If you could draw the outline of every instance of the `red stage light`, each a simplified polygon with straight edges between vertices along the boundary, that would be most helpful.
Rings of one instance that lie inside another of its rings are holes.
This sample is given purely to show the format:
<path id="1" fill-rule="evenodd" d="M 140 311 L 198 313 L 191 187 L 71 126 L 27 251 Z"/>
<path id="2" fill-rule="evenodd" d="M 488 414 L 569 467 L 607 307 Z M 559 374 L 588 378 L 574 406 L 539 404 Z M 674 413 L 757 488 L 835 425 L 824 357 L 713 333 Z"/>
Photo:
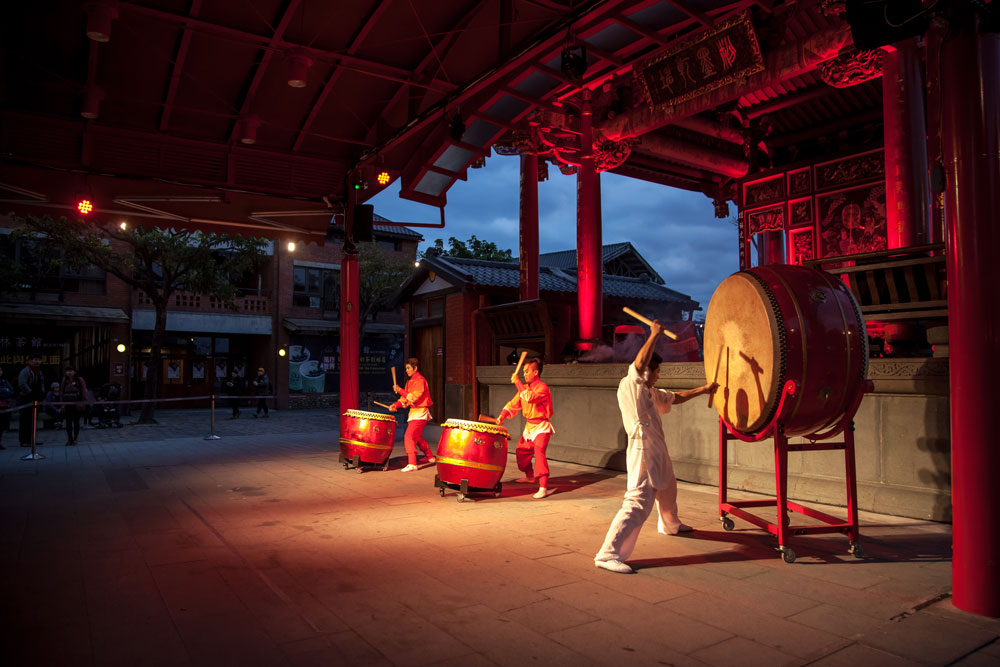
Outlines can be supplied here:
<path id="1" fill-rule="evenodd" d="M 386 171 L 380 171 L 377 176 L 377 181 L 379 185 L 385 185 L 389 183 L 390 179 L 390 174 Z"/>
<path id="2" fill-rule="evenodd" d="M 89 199 L 80 199 L 77 204 L 77 208 L 80 213 L 85 215 L 91 213 L 94 207 L 92 203 Z"/>

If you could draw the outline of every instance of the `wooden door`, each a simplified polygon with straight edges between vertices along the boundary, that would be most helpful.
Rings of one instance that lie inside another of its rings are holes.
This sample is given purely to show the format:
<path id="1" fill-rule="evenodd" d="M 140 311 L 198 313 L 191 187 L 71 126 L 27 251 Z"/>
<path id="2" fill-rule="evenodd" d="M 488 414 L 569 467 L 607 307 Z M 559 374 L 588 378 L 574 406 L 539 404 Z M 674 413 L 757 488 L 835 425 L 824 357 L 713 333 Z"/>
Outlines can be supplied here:
<path id="1" fill-rule="evenodd" d="M 412 334 L 414 339 L 411 354 L 419 360 L 419 369 L 421 373 L 428 381 L 431 399 L 434 404 L 430 410 L 435 422 L 444 422 L 444 383 L 443 325 L 436 325 L 413 329 Z"/>

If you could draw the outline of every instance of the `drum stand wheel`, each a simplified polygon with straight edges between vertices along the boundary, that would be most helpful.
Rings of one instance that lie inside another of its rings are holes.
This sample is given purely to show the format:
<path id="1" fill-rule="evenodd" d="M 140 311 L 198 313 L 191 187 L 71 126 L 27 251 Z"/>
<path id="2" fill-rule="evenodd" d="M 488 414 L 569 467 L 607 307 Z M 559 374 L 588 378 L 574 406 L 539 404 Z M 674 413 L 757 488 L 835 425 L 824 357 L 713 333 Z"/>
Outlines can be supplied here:
<path id="1" fill-rule="evenodd" d="M 782 558 L 785 562 L 790 564 L 795 562 L 797 555 L 793 549 L 784 545 L 777 547 L 777 548 L 780 553 Z"/>
<path id="2" fill-rule="evenodd" d="M 853 555 L 856 558 L 861 559 L 865 557 L 865 554 L 862 546 L 860 542 L 856 541 L 853 541 L 849 543 L 848 553 Z"/>
<path id="3" fill-rule="evenodd" d="M 500 482 L 499 481 L 493 491 L 494 498 L 498 498 L 501 496 L 502 488 L 502 483 Z"/>
<path id="4" fill-rule="evenodd" d="M 725 531 L 730 531 L 734 530 L 735 524 L 733 520 L 727 516 L 721 516 L 720 520 Z"/>
<path id="5" fill-rule="evenodd" d="M 465 502 L 468 494 L 468 480 L 462 478 L 459 493 L 457 499 L 458 502 Z"/>

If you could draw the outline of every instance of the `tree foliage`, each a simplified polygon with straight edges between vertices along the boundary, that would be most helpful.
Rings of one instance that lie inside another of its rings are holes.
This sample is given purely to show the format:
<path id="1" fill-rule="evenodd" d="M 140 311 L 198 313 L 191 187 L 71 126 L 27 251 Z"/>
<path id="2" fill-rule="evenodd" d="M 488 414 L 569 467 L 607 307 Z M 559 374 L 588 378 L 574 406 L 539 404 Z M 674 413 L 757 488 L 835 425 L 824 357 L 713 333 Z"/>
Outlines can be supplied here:
<path id="1" fill-rule="evenodd" d="M 22 218 L 23 228 L 17 232 L 21 239 L 35 240 L 39 255 L 49 252 L 49 261 L 58 260 L 77 269 L 93 265 L 117 277 L 127 284 L 145 293 L 155 308 L 155 323 L 152 337 L 151 354 L 144 397 L 149 400 L 155 399 L 161 367 L 161 349 L 166 327 L 166 315 L 171 297 L 177 292 L 189 292 L 214 296 L 234 310 L 239 278 L 257 268 L 265 257 L 266 240 L 250 237 L 182 232 L 137 226 L 124 228 L 110 224 L 102 225 L 57 219 L 46 216 Z M 154 403 L 144 404 L 140 422 L 153 421 Z"/>
<path id="2" fill-rule="evenodd" d="M 404 280 L 413 271 L 413 264 L 411 260 L 389 251 L 374 242 L 363 242 L 358 244 L 359 282 L 359 338 L 363 336 L 366 323 L 380 311 L 392 306 L 394 297 Z"/>
<path id="3" fill-rule="evenodd" d="M 462 241 L 454 237 L 448 239 L 449 246 L 447 251 L 444 247 L 444 241 L 440 238 L 436 239 L 432 247 L 441 255 L 458 258 L 466 258 L 508 262 L 514 260 L 510 249 L 500 250 L 496 243 L 478 239 L 474 234 L 466 241 Z"/>

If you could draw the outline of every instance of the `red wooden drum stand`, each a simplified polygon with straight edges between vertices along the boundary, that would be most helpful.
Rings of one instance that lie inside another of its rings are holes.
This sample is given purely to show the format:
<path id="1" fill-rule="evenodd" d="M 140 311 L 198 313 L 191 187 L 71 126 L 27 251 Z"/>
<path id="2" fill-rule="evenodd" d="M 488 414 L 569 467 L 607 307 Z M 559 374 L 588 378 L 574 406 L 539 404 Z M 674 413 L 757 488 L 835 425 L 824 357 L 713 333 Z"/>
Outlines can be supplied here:
<path id="1" fill-rule="evenodd" d="M 796 554 L 785 544 L 788 536 L 812 533 L 846 532 L 850 538 L 850 552 L 859 556 L 853 420 L 862 398 L 873 387 L 867 379 L 868 346 L 865 324 L 852 293 L 836 276 L 805 267 L 775 264 L 756 267 L 730 275 L 714 292 L 706 316 L 704 342 L 706 375 L 720 386 L 711 399 L 720 414 L 720 518 L 726 531 L 734 527 L 727 514 L 738 516 L 776 535 L 784 561 L 793 563 Z M 844 521 L 787 501 L 787 452 L 844 450 L 849 520 Z M 772 436 L 775 444 L 776 499 L 772 500 L 727 502 L 727 441 L 758 442 Z M 747 512 L 743 508 L 776 506 L 777 524 L 771 524 Z M 790 526 L 788 509 L 821 521 L 826 525 Z M 788 437 L 805 437 L 807 444 L 789 444 Z M 842 433 L 842 442 L 827 442 Z"/>
<path id="2" fill-rule="evenodd" d="M 859 538 L 853 420 L 864 393 L 872 391 L 871 381 L 865 383 L 863 392 L 858 392 L 852 404 L 839 423 L 826 432 L 804 436 L 809 442 L 798 444 L 789 443 L 781 420 L 787 398 L 794 395 L 797 390 L 796 382 L 788 381 L 783 390 L 775 419 L 770 426 L 757 435 L 751 436 L 735 430 L 721 416 L 719 422 L 719 513 L 723 528 L 728 531 L 734 530 L 734 522 L 728 515 L 737 516 L 778 537 L 778 549 L 786 563 L 794 563 L 796 556 L 794 550 L 787 545 L 788 537 L 797 535 L 840 532 L 847 534 L 849 539 L 848 552 L 859 558 L 864 557 Z M 843 450 L 845 455 L 847 521 L 787 500 L 787 474 L 788 452 Z M 727 501 L 727 455 L 728 441 L 758 442 L 773 436 L 775 457 L 776 499 L 737 501 Z M 771 523 L 746 511 L 756 507 L 777 507 L 777 523 Z M 791 525 L 788 510 L 822 521 L 823 525 Z M 839 442 L 825 442 L 842 434 L 844 439 Z"/>
<path id="3" fill-rule="evenodd" d="M 353 466 L 359 473 L 363 472 L 362 464 L 366 463 L 375 466 L 381 466 L 383 471 L 387 470 L 394 443 L 396 423 L 396 417 L 379 413 L 350 409 L 341 415 L 340 424 L 340 450 L 339 459 L 346 470 Z"/>
<path id="4" fill-rule="evenodd" d="M 484 492 L 499 497 L 502 489 L 501 479 L 505 470 L 507 459 L 509 433 L 504 426 L 480 422 L 450 419 L 443 424 L 436 456 L 437 473 L 433 483 L 443 498 L 446 488 L 459 489 L 458 501 L 463 503 L 470 492 Z"/>

